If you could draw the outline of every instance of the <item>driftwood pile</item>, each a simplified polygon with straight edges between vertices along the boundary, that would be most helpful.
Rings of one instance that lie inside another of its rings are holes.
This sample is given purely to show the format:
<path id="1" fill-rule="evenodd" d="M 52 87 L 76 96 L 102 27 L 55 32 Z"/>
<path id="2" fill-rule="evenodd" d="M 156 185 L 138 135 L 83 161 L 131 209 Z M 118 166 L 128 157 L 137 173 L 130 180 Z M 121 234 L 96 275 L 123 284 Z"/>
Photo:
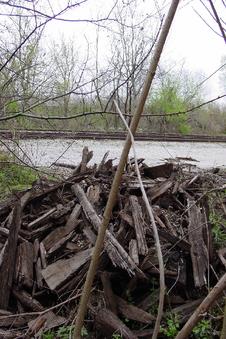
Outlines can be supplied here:
<path id="1" fill-rule="evenodd" d="M 55 327 L 70 325 L 74 319 L 98 230 L 111 186 L 116 167 L 111 160 L 104 158 L 100 164 L 88 167 L 92 153 L 84 149 L 82 163 L 73 170 L 70 178 L 58 183 L 42 178 L 34 183 L 32 189 L 14 196 L 0 206 L 0 338 L 41 338 L 43 332 Z M 223 191 L 226 181 L 223 176 L 204 171 L 190 171 L 187 166 L 168 162 L 160 166 L 148 167 L 141 158 L 139 164 L 146 192 L 152 205 L 161 243 L 165 267 L 166 290 L 163 324 L 169 314 L 176 314 L 180 325 L 184 323 L 225 270 L 224 251 L 216 251 L 211 230 L 209 196 Z M 112 215 L 92 292 L 85 324 L 89 338 L 111 338 L 113 333 L 120 334 L 125 338 L 151 338 L 158 304 L 159 284 L 159 271 L 151 223 L 142 198 L 140 188 L 134 168 L 134 162 L 130 161 L 125 169 L 117 199 Z M 225 196 L 219 194 L 218 207 L 225 212 Z M 159 337 L 166 337 L 163 332 Z"/>

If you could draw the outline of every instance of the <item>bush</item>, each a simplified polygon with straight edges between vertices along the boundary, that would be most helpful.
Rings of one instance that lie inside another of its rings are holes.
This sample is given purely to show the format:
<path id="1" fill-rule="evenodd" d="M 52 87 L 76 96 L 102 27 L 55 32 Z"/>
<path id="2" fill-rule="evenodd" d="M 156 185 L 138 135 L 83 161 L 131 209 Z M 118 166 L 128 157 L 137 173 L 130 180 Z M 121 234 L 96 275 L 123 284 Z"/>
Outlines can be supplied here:
<path id="1" fill-rule="evenodd" d="M 21 165 L 14 162 L 11 156 L 1 151 L 0 152 L 0 197 L 1 199 L 13 191 L 17 191 L 26 189 L 30 187 L 33 182 L 37 179 L 37 175 L 35 171 L 30 168 Z"/>

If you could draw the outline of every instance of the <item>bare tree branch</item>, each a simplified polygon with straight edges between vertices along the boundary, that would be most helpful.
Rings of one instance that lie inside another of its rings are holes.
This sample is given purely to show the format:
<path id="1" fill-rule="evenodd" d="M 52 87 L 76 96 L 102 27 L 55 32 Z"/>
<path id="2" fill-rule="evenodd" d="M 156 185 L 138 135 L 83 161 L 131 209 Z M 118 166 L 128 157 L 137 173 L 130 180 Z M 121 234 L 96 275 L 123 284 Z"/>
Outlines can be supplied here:
<path id="1" fill-rule="evenodd" d="M 65 116 L 55 116 L 51 115 L 49 116 L 43 115 L 29 114 L 20 112 L 13 115 L 2 116 L 0 117 L 0 121 L 6 121 L 15 119 L 19 117 L 24 117 L 29 119 L 46 120 L 46 121 L 53 120 L 68 120 L 75 119 L 91 115 L 102 115 L 104 114 L 117 115 L 116 112 L 112 111 L 98 111 L 92 112 L 85 112 L 73 115 Z M 169 116 L 182 115 L 187 113 L 191 113 L 200 108 L 211 103 L 226 97 L 226 93 L 217 97 L 204 102 L 196 106 L 184 111 L 175 112 L 171 113 L 154 114 L 150 114 L 144 113 L 141 118 L 150 117 L 164 117 Z M 128 114 L 124 114 L 124 116 L 131 116 Z"/>
<path id="2" fill-rule="evenodd" d="M 223 38 L 226 44 L 226 39 L 225 30 L 224 30 L 219 17 L 215 7 L 212 1 L 213 0 L 209 0 L 210 5 L 214 14 L 215 18 L 221 32 Z"/>

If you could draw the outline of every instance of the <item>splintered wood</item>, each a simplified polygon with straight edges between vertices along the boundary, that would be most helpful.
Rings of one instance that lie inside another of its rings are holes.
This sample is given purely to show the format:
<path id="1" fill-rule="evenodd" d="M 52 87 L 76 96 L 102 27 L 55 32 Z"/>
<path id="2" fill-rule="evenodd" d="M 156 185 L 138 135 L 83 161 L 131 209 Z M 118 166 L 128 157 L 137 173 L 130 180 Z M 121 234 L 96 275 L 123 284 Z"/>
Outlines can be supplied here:
<path id="1" fill-rule="evenodd" d="M 107 160 L 107 153 L 99 165 L 87 166 L 93 154 L 85 147 L 80 165 L 64 165 L 71 170 L 71 176 L 62 182 L 40 179 L 28 192 L 19 192 L 0 205 L 0 338 L 41 338 L 43 332 L 55 327 L 71 325 L 72 316 L 76 311 L 97 236 L 117 165 L 113 165 L 113 159 Z M 216 227 L 221 227 L 225 213 L 225 198 L 223 194 L 226 180 L 224 175 L 198 170 L 194 172 L 172 162 L 149 168 L 141 158 L 139 165 L 146 192 L 153 211 L 161 243 L 164 261 L 167 292 L 165 299 L 165 312 L 162 325 L 164 328 L 169 308 L 173 314 L 179 314 L 178 321 L 182 325 L 199 305 L 207 294 L 207 283 L 209 290 L 215 283 L 215 275 L 222 276 L 226 265 L 226 248 L 215 246 L 212 220 L 210 216 L 213 208 L 213 202 L 209 203 L 207 193 L 212 191 L 215 196 L 215 208 L 219 211 L 221 218 Z M 88 308 L 88 321 L 85 326 L 91 338 L 111 338 L 113 334 L 119 334 L 124 338 L 150 338 L 153 332 L 159 293 L 159 270 L 152 228 L 135 173 L 134 162 L 130 161 L 125 170 L 105 238 L 103 250 L 99 259 L 99 265 Z"/>
<path id="2" fill-rule="evenodd" d="M 206 283 L 206 273 L 208 266 L 208 251 L 206 245 L 204 241 L 204 234 L 203 229 L 205 225 L 203 224 L 203 220 L 201 217 L 201 213 L 200 208 L 197 207 L 194 199 L 188 198 L 188 214 L 189 218 L 188 229 L 189 239 L 191 246 L 191 256 L 193 268 L 194 282 L 196 287 L 203 287 Z"/>

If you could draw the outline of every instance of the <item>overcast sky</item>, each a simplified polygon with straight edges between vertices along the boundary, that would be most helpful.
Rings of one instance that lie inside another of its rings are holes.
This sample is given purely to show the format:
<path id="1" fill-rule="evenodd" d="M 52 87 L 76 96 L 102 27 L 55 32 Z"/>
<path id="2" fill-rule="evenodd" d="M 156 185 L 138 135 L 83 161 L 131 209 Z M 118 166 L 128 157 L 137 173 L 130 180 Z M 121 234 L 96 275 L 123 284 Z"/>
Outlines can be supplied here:
<path id="1" fill-rule="evenodd" d="M 213 32 L 203 21 L 200 16 L 207 21 L 209 25 L 219 33 L 218 27 L 205 8 L 202 4 L 200 0 L 181 0 L 181 3 L 172 26 L 163 55 L 162 60 L 166 62 L 174 62 L 179 65 L 183 64 L 186 69 L 196 72 L 200 72 L 207 77 L 219 68 L 223 63 L 223 55 L 226 63 L 226 46 L 222 38 Z M 77 44 L 81 42 L 85 35 L 89 41 L 95 41 L 96 29 L 95 25 L 85 24 L 52 22 L 47 30 L 51 37 L 57 40 L 62 32 L 66 37 L 74 35 Z M 86 18 L 90 16 L 94 17 L 97 15 L 101 16 L 101 13 L 107 13 L 108 9 L 111 8 L 112 0 L 90 0 L 79 8 L 68 13 L 68 18 Z M 218 96 L 226 92 L 226 79 L 223 85 L 222 76 L 220 82 L 220 72 L 219 72 L 204 84 L 203 87 L 207 95 L 210 97 Z M 166 13 L 170 2 L 165 0 L 154 1 L 146 0 L 140 0 L 139 6 L 147 13 L 152 13 L 157 2 L 162 12 Z M 223 0 L 215 0 L 214 3 L 222 19 L 226 22 L 226 9 L 223 4 Z M 105 55 L 109 47 L 104 39 L 100 45 L 100 54 Z M 207 6 L 208 0 L 202 0 Z"/>
<path id="2" fill-rule="evenodd" d="M 219 28 L 210 17 L 205 9 L 199 0 L 194 0 L 180 10 L 178 12 L 173 23 L 168 42 L 165 51 L 168 56 L 175 60 L 185 60 L 185 67 L 192 70 L 202 71 L 208 76 L 220 67 L 223 63 L 223 56 L 225 56 L 225 64 L 226 62 L 226 46 L 222 38 L 215 34 L 202 20 L 195 11 L 196 11 L 219 33 Z M 226 91 L 226 78 L 223 89 L 223 81 L 219 82 L 219 73 L 218 73 L 210 79 L 207 83 L 211 89 L 212 95 L 217 95 Z M 218 3 L 218 9 L 221 16 L 226 22 L 226 8 L 223 8 L 221 0 L 215 0 L 214 3 Z"/>

